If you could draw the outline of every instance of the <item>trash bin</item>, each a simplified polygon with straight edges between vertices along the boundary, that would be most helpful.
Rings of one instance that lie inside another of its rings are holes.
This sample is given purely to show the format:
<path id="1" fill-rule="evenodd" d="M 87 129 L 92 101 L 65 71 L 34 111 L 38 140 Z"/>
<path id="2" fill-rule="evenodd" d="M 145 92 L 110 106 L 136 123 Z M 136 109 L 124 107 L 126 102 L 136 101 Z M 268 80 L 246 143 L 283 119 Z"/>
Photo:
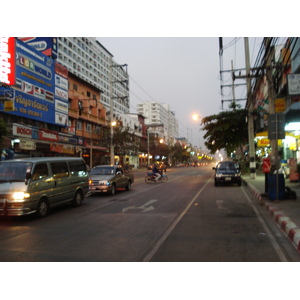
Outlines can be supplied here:
<path id="1" fill-rule="evenodd" d="M 285 182 L 284 175 L 282 174 L 269 174 L 268 177 L 268 195 L 270 200 L 282 200 L 284 199 L 285 191 Z M 277 186 L 277 175 L 278 177 L 278 189 Z"/>

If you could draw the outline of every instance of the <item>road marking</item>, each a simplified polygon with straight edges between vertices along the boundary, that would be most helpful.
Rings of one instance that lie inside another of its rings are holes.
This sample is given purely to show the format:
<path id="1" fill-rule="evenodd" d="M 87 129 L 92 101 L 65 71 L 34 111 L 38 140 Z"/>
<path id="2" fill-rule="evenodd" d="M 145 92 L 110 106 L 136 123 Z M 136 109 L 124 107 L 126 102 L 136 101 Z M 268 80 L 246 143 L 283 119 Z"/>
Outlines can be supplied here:
<path id="1" fill-rule="evenodd" d="M 171 225 L 164 233 L 158 241 L 153 247 L 143 260 L 143 262 L 149 262 L 153 256 L 166 239 L 171 233 L 179 222 L 181 220 L 188 210 L 199 196 L 210 181 L 212 178 L 211 176 L 205 184 L 190 202 L 182 212 L 174 221 Z"/>
<path id="2" fill-rule="evenodd" d="M 288 260 L 281 249 L 279 245 L 276 241 L 272 233 L 267 226 L 260 213 L 253 204 L 250 198 L 243 187 L 242 188 L 243 192 L 245 195 L 247 200 L 255 212 L 258 217 L 258 219 L 262 225 L 264 229 L 265 232 L 269 238 L 277 254 L 282 262 L 288 262 Z"/>
<path id="3" fill-rule="evenodd" d="M 133 209 L 137 210 L 135 209 L 141 209 L 143 213 L 144 212 L 152 210 L 154 210 L 154 208 L 151 204 L 157 201 L 158 200 L 153 199 L 149 201 L 143 205 L 138 207 L 136 206 L 131 206 L 127 207 L 122 210 L 122 213 L 126 212 L 128 210 Z"/>

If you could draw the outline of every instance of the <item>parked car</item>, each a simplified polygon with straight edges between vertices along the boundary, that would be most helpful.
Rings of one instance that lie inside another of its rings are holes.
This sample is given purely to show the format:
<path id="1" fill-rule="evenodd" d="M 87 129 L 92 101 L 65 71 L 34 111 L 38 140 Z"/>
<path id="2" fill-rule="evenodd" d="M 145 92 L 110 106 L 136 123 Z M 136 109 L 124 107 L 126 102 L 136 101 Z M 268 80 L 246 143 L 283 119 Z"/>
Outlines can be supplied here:
<path id="1" fill-rule="evenodd" d="M 216 167 L 212 167 L 215 171 L 214 180 L 215 186 L 217 186 L 221 183 L 237 183 L 239 187 L 240 185 L 241 187 L 241 172 L 240 168 L 238 164 L 232 161 L 222 161 L 218 163 Z"/>
<path id="2" fill-rule="evenodd" d="M 131 190 L 131 185 L 134 181 L 134 175 L 131 173 L 125 173 L 124 169 L 119 165 L 97 165 L 91 169 L 90 174 L 89 188 L 91 194 L 99 193 L 104 192 L 111 193 L 109 194 L 114 195 L 117 189 L 121 188 L 125 188 L 127 190 Z"/>

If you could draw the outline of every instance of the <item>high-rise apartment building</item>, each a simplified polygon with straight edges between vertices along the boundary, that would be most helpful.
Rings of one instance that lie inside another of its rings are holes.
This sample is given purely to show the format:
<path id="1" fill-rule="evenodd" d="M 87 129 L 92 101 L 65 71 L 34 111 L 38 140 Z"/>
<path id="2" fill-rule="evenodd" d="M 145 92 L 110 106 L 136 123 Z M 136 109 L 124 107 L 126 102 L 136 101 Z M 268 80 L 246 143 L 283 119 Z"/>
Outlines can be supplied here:
<path id="1" fill-rule="evenodd" d="M 169 104 L 161 104 L 157 102 L 147 102 L 138 104 L 137 109 L 137 113 L 143 115 L 145 118 L 145 124 L 150 125 L 148 126 L 162 124 L 164 129 L 164 137 L 168 140 L 178 137 L 179 132 L 178 125 L 178 121 L 175 116 L 175 113 L 171 109 Z"/>
<path id="2" fill-rule="evenodd" d="M 113 101 L 113 110 L 114 114 L 130 113 L 129 84 L 129 76 L 127 72 L 127 65 L 118 65 L 113 59 L 113 55 L 98 41 L 93 37 L 58 37 L 58 56 L 57 61 L 64 66 L 68 68 L 69 71 L 102 91 L 100 99 L 107 111 L 110 112 L 111 100 Z"/>

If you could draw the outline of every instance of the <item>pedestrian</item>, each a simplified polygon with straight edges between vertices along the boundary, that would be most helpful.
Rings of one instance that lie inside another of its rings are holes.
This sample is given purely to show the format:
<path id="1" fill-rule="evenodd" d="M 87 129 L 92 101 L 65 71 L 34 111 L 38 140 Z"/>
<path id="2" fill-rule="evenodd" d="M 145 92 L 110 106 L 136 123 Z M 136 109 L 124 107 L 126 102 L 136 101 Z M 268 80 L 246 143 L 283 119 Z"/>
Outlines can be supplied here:
<path id="1" fill-rule="evenodd" d="M 3 147 L 1 155 L 1 159 L 2 161 L 6 159 L 7 153 L 5 149 Z"/>

